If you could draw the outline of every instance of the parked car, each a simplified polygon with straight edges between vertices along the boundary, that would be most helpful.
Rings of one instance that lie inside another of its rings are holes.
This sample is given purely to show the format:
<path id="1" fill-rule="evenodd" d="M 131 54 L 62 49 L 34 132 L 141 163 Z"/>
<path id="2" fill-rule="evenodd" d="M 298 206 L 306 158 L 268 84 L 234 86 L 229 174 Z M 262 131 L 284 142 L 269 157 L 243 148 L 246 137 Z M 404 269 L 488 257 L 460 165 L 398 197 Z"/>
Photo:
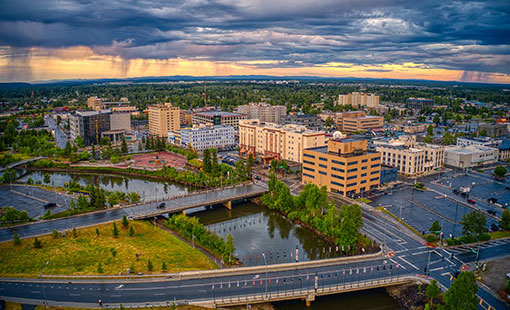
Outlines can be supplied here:
<path id="1" fill-rule="evenodd" d="M 496 213 L 496 212 L 492 210 L 487 210 L 487 213 L 491 215 L 494 215 L 495 217 Z"/>
<path id="2" fill-rule="evenodd" d="M 467 203 L 468 202 L 472 204 L 475 204 L 477 202 L 475 200 L 471 199 L 467 199 Z"/>
<path id="3" fill-rule="evenodd" d="M 459 194 L 459 190 L 457 189 L 453 189 L 453 193 L 455 194 Z"/>
<path id="4" fill-rule="evenodd" d="M 494 198 L 490 198 L 487 200 L 488 202 L 493 204 L 498 202 L 498 199 Z"/>
<path id="5" fill-rule="evenodd" d="M 166 207 L 166 204 L 167 203 L 163 202 L 159 204 L 158 207 L 158 208 L 162 209 Z"/>
<path id="6" fill-rule="evenodd" d="M 57 204 L 53 202 L 49 202 L 51 203 L 46 203 L 44 206 L 45 209 L 52 208 L 57 206 Z"/>

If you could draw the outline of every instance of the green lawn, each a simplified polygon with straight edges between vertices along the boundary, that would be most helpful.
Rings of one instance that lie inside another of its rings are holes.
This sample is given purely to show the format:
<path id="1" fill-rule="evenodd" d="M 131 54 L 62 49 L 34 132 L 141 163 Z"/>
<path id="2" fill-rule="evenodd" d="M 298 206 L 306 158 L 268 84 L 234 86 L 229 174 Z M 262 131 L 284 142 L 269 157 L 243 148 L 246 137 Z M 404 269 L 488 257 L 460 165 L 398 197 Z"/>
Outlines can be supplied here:
<path id="1" fill-rule="evenodd" d="M 496 232 L 492 232 L 490 233 L 491 237 L 491 240 L 503 238 L 510 237 L 510 231 L 500 231 Z"/>
<path id="2" fill-rule="evenodd" d="M 30 277 L 39 275 L 46 261 L 50 261 L 43 273 L 58 275 L 99 275 L 97 263 L 101 263 L 104 275 L 111 275 L 126 271 L 133 264 L 136 271 L 146 274 L 151 273 L 148 269 L 148 260 L 150 259 L 153 265 L 153 273 L 162 273 L 162 263 L 166 262 L 167 272 L 175 272 L 178 264 L 179 271 L 212 269 L 217 267 L 209 258 L 182 241 L 159 228 L 147 222 L 129 221 L 134 229 L 134 236 L 129 237 L 129 229 L 123 228 L 120 220 L 117 224 L 119 231 L 119 237 L 113 237 L 112 224 L 105 224 L 77 230 L 77 237 L 73 238 L 70 231 L 67 236 L 54 239 L 51 235 L 38 238 L 42 243 L 42 248 L 37 249 L 33 246 L 34 238 L 21 239 L 21 245 L 14 245 L 12 241 L 0 243 L 0 276 L 13 276 Z M 96 237 L 96 228 L 100 230 L 100 235 Z M 116 253 L 114 258 L 111 249 L 115 249 Z M 138 252 L 139 260 L 135 259 Z"/>

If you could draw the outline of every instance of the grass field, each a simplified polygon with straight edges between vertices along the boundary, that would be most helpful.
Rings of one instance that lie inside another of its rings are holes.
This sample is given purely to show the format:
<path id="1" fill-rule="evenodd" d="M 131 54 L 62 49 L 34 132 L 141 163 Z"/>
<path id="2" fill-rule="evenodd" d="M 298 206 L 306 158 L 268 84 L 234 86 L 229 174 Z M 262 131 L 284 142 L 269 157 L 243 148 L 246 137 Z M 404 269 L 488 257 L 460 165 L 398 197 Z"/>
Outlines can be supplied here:
<path id="1" fill-rule="evenodd" d="M 217 267 L 209 258 L 182 241 L 148 222 L 129 221 L 129 225 L 133 226 L 134 236 L 129 236 L 129 229 L 123 228 L 120 221 L 116 223 L 119 231 L 119 237 L 113 237 L 113 227 L 111 223 L 77 230 L 77 237 L 73 238 L 69 231 L 66 238 L 59 236 L 56 240 L 50 235 L 38 238 L 42 243 L 42 248 L 38 249 L 34 248 L 34 238 L 21 239 L 21 245 L 13 245 L 13 241 L 0 243 L 0 276 L 32 277 L 39 275 L 44 266 L 46 261 L 50 261 L 44 270 L 44 274 L 62 275 L 99 275 L 97 264 L 101 263 L 103 275 L 126 273 L 126 269 L 133 265 L 136 272 L 148 273 L 176 272 L 178 264 L 179 271 L 212 269 Z M 149 258 L 153 265 L 153 272 L 148 271 L 148 262 Z M 162 271 L 162 265 L 164 261 L 168 270 Z M 96 235 L 96 227 L 100 232 L 99 236 Z M 135 254 L 139 256 L 138 261 Z M 116 252 L 114 257 L 112 252 Z"/>

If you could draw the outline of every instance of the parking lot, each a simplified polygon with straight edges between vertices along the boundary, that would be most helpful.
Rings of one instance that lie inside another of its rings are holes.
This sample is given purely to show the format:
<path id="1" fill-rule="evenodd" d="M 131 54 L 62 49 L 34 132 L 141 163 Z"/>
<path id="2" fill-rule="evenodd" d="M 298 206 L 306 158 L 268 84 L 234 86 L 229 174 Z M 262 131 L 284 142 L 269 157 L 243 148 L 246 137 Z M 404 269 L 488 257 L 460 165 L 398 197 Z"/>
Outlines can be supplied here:
<path id="1" fill-rule="evenodd" d="M 450 233 L 454 236 L 461 236 L 462 229 L 462 225 L 458 223 L 461 219 L 463 215 L 473 210 L 477 206 L 469 206 L 461 202 L 457 202 L 452 199 L 453 194 L 446 196 L 430 191 L 414 190 L 411 186 L 407 186 L 389 194 L 373 197 L 371 205 L 376 206 L 383 206 L 397 217 L 401 216 L 402 220 L 421 232 L 430 233 L 427 231 L 436 219 L 442 226 L 445 237 L 449 237 Z M 488 217 L 488 226 L 497 220 Z"/>
<path id="2" fill-rule="evenodd" d="M 510 184 L 499 181 L 491 176 L 474 172 L 468 172 L 468 174 L 464 174 L 447 177 L 440 181 L 440 183 L 453 189 L 457 189 L 463 186 L 470 186 L 470 190 L 469 197 L 486 204 L 489 198 L 496 198 L 499 204 L 503 206 L 510 206 Z"/>
<path id="3" fill-rule="evenodd" d="M 51 192 L 32 186 L 12 186 L 12 191 L 10 186 L 0 186 L 0 207 L 12 207 L 18 210 L 22 210 L 26 211 L 30 217 L 35 218 L 42 216 L 46 211 L 44 205 L 49 202 L 55 202 L 58 206 L 50 208 L 53 214 L 67 209 L 70 204 L 70 197 L 62 195 L 57 193 Z"/>

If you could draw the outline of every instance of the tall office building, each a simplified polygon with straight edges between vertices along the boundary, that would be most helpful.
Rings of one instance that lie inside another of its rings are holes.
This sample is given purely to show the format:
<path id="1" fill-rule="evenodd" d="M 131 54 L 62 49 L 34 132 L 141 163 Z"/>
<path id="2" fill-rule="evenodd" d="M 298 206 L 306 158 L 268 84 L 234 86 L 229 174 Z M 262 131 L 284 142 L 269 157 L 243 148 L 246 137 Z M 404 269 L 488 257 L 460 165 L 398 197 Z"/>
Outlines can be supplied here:
<path id="1" fill-rule="evenodd" d="M 428 107 L 432 107 L 434 106 L 434 102 L 432 99 L 418 98 L 408 98 L 406 101 L 407 106 L 410 108 L 418 110 Z"/>
<path id="2" fill-rule="evenodd" d="M 277 124 L 281 123 L 286 114 L 286 106 L 282 105 L 273 105 L 262 103 L 251 103 L 248 105 L 239 105 L 236 112 L 247 115 L 247 119 L 258 119 L 262 122 L 278 123 Z"/>
<path id="3" fill-rule="evenodd" d="M 202 150 L 210 148 L 216 148 L 222 150 L 235 148 L 235 131 L 233 126 L 215 125 L 213 126 L 203 126 L 186 129 L 182 129 L 180 133 L 180 141 L 183 146 L 192 146 L 196 150 Z"/>
<path id="4" fill-rule="evenodd" d="M 215 110 L 211 111 L 198 112 L 192 114 L 192 122 L 193 126 L 202 125 L 210 126 L 215 125 L 221 125 L 230 126 L 234 127 L 236 139 L 238 138 L 239 130 L 239 121 L 246 118 L 246 114 L 235 113 L 223 111 L 218 111 Z"/>
<path id="5" fill-rule="evenodd" d="M 149 133 L 152 135 L 156 135 L 160 137 L 168 137 L 168 131 L 176 131 L 180 130 L 180 108 L 174 106 L 170 103 L 166 103 L 157 105 L 149 106 L 148 110 L 149 116 Z"/>
<path id="6" fill-rule="evenodd" d="M 338 97 L 338 105 L 351 105 L 354 107 L 359 107 L 376 108 L 379 104 L 379 96 L 369 93 L 353 92 L 349 94 L 340 94 Z"/>
<path id="7" fill-rule="evenodd" d="M 325 185 L 328 191 L 335 192 L 344 196 L 350 196 L 372 190 L 378 188 L 380 183 L 381 157 L 380 153 L 367 150 L 367 140 L 343 139 L 330 139 L 327 146 L 305 149 L 303 153 L 303 165 L 302 184 L 312 183 L 320 187 Z"/>

